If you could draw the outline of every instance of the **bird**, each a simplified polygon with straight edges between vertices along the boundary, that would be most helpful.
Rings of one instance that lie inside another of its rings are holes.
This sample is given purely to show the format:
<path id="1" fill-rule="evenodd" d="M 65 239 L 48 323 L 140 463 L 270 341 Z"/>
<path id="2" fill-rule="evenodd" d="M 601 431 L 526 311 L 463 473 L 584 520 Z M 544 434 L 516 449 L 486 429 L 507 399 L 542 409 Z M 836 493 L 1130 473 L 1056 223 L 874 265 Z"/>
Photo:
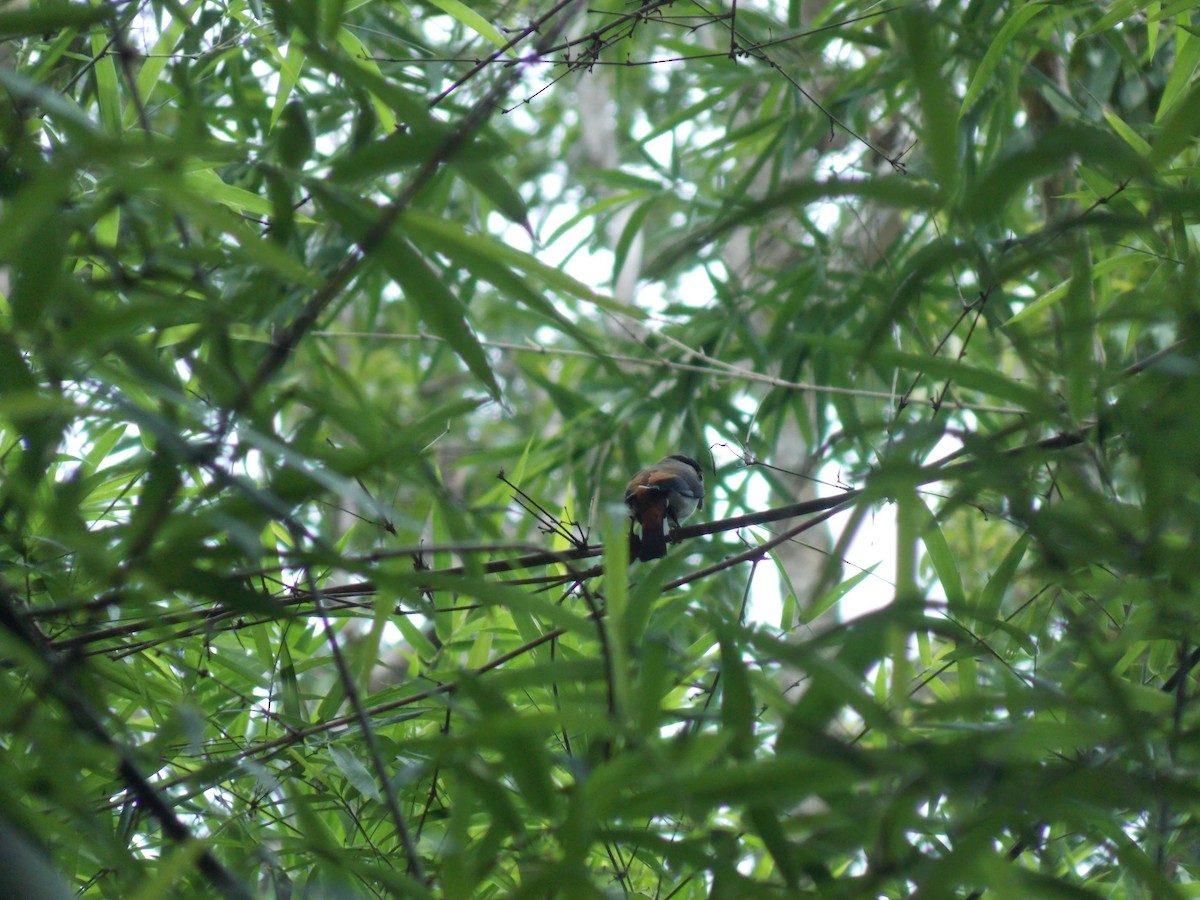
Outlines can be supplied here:
<path id="1" fill-rule="evenodd" d="M 652 465 L 642 469 L 633 476 L 625 490 L 625 500 L 632 520 L 630 528 L 632 552 L 642 561 L 648 561 L 666 556 L 665 525 L 669 522 L 673 530 L 698 508 L 703 508 L 704 491 L 702 470 L 698 462 L 686 455 L 672 454 Z M 640 541 L 633 531 L 633 521 L 641 526 Z"/>

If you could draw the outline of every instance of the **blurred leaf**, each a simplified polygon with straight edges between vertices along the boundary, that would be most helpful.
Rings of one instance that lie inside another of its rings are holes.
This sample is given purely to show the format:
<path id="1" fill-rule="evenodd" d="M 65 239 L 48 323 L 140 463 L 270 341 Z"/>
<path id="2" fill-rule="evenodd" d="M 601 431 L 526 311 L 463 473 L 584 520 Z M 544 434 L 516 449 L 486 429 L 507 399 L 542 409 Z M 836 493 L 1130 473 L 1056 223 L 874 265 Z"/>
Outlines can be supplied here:
<path id="1" fill-rule="evenodd" d="M 992 39 L 972 75 L 959 110 L 960 121 L 978 100 L 981 95 L 993 80 L 993 74 L 1004 56 L 1009 50 L 1014 38 L 1036 17 L 1046 9 L 1048 4 L 1035 0 L 1019 7 L 1011 14 Z"/>
<path id="2" fill-rule="evenodd" d="M 1023 533 L 1020 537 L 1009 549 L 989 579 L 980 596 L 979 617 L 984 620 L 993 620 L 998 617 L 1001 605 L 1017 570 L 1029 547 L 1030 537 L 1028 533 Z"/>
<path id="3" fill-rule="evenodd" d="M 350 784 L 363 795 L 377 802 L 381 801 L 381 795 L 378 788 L 368 770 L 349 748 L 336 743 L 329 743 L 328 748 L 331 759 Z"/>
<path id="4" fill-rule="evenodd" d="M 752 695 L 746 670 L 737 647 L 732 641 L 732 634 L 727 628 L 720 636 L 722 692 L 721 719 L 730 743 L 730 753 L 735 760 L 747 760 L 753 758 L 754 742 L 754 713 Z"/>
<path id="5" fill-rule="evenodd" d="M 212 600 L 234 611 L 268 616 L 273 618 L 282 615 L 283 610 L 279 603 L 272 597 L 249 588 L 241 579 L 218 574 L 190 566 L 185 563 L 158 561 L 151 565 L 150 570 L 163 579 L 166 586 Z"/>
<path id="6" fill-rule="evenodd" d="M 429 0 L 433 5 L 450 15 L 472 31 L 483 37 L 497 47 L 502 49 L 508 43 L 490 23 L 476 12 L 457 0 Z"/>
<path id="7" fill-rule="evenodd" d="M 1195 33 L 1179 27 L 1176 33 L 1175 59 L 1155 113 L 1155 122 L 1161 124 L 1166 116 L 1172 113 L 1179 103 L 1195 103 L 1196 93 L 1193 77 L 1200 62 L 1200 44 Z M 1195 117 L 1194 112 L 1190 118 L 1194 121 Z"/>
<path id="8" fill-rule="evenodd" d="M 0 38 L 7 39 L 24 36 L 35 37 L 70 28 L 82 28 L 112 19 L 115 11 L 102 5 L 93 6 L 64 2 L 42 3 L 31 9 L 7 10 L 0 11 Z"/>
<path id="9" fill-rule="evenodd" d="M 921 539 L 947 599 L 949 611 L 955 617 L 961 616 L 965 609 L 966 597 L 959 573 L 959 564 L 955 558 L 933 511 L 919 499 L 927 514 Z"/>
<path id="10" fill-rule="evenodd" d="M 382 77 L 377 65 L 371 58 L 371 54 L 349 29 L 343 27 L 337 30 L 337 39 L 339 44 L 360 67 L 382 81 Z M 372 93 L 371 98 L 372 109 L 378 117 L 380 128 L 386 135 L 395 132 L 397 128 L 397 120 L 395 114 L 388 104 Z"/>
<path id="11" fill-rule="evenodd" d="M 1103 112 L 1104 117 L 1118 134 L 1140 155 L 1147 156 L 1151 153 L 1151 145 L 1142 138 L 1112 110 L 1106 109 Z"/>
<path id="12" fill-rule="evenodd" d="M 805 608 L 800 616 L 800 622 L 806 624 L 818 618 L 828 611 L 857 586 L 873 574 L 880 564 L 876 563 L 870 567 L 859 572 L 835 586 L 832 590 L 828 591 L 810 606 Z"/>
<path id="13" fill-rule="evenodd" d="M 1087 252 L 1079 251 L 1073 258 L 1073 273 L 1068 290 L 1063 299 L 1063 314 L 1062 339 L 1065 368 L 1065 393 L 1068 409 L 1076 421 L 1084 421 L 1089 417 L 1093 407 L 1092 398 L 1096 385 L 1091 363 L 1094 344 L 1093 315 L 1096 305 L 1092 287 L 1094 277 Z"/>
<path id="14" fill-rule="evenodd" d="M 279 48 L 272 46 L 272 52 L 276 55 L 279 66 L 279 77 L 270 119 L 270 128 L 274 129 L 285 109 L 305 65 L 306 57 L 301 33 L 297 29 L 288 36 L 286 52 L 281 54 Z"/>
<path id="15" fill-rule="evenodd" d="M 1008 319 L 1005 323 L 1005 327 L 1009 327 L 1034 316 L 1046 309 L 1062 301 L 1075 279 L 1069 279 L 1029 303 Z M 1093 279 L 1107 277 L 1127 267 L 1136 255 L 1119 253 L 1103 260 L 1091 269 Z"/>
<path id="16" fill-rule="evenodd" d="M 280 121 L 278 136 L 281 160 L 288 168 L 299 169 L 311 158 L 314 148 L 314 138 L 302 103 L 292 99 L 286 105 Z M 252 195 L 257 202 L 257 195 Z"/>
<path id="17" fill-rule="evenodd" d="M 169 63 L 172 54 L 191 22 L 186 10 L 181 6 L 175 9 L 166 26 L 159 31 L 157 39 L 147 56 L 143 59 L 136 78 L 136 91 L 143 104 L 150 104 L 156 90 L 161 87 L 160 80 Z M 123 126 L 128 128 L 136 124 L 138 112 L 135 106 L 131 105 L 125 109 Z"/>
<path id="18" fill-rule="evenodd" d="M 59 125 L 73 126 L 80 132 L 95 133 L 95 124 L 72 99 L 52 90 L 16 71 L 0 66 L 0 84 L 19 99 L 37 106 L 54 116 Z M 0 17 L 19 14 L 8 14 L 0 12 Z M 57 187 L 61 190 L 66 186 L 60 183 Z"/>
<path id="19" fill-rule="evenodd" d="M 1147 161 L 1153 166 L 1159 166 L 1174 159 L 1178 152 L 1200 132 L 1200 83 L 1194 83 L 1187 90 L 1186 96 L 1180 98 L 1159 120 L 1160 128 Z M 1200 39 L 1192 42 L 1200 48 Z"/>
<path id="20" fill-rule="evenodd" d="M 0 836 L 7 851 L 0 856 L 0 879 L 7 885 L 6 890 L 15 898 L 43 898 L 47 900 L 65 900 L 75 895 L 68 888 L 61 875 L 56 871 L 49 858 L 36 845 L 21 834 L 7 821 L 0 819 Z"/>
<path id="21" fill-rule="evenodd" d="M 914 7 L 900 10 L 897 22 L 912 71 L 919 97 L 923 121 L 922 142 L 930 157 L 937 182 L 943 191 L 952 192 L 958 180 L 959 169 L 955 118 L 949 103 L 946 81 L 941 71 L 941 53 L 931 39 L 936 32 L 936 20 L 930 15 Z"/>

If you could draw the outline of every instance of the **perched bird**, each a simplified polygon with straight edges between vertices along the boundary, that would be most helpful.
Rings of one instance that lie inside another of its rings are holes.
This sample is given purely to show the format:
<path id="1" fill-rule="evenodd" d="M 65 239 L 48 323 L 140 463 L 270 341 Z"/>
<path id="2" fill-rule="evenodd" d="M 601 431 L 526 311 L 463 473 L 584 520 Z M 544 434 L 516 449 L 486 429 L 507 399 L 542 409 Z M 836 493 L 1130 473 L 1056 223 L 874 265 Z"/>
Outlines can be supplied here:
<path id="1" fill-rule="evenodd" d="M 668 522 L 674 529 L 698 508 L 702 508 L 705 494 L 701 467 L 693 458 L 678 454 L 668 456 L 657 463 L 641 470 L 634 475 L 626 488 L 625 499 L 631 518 L 641 526 L 640 541 L 634 534 L 631 522 L 631 549 L 638 559 L 647 561 L 663 557 L 666 553 L 665 529 Z"/>

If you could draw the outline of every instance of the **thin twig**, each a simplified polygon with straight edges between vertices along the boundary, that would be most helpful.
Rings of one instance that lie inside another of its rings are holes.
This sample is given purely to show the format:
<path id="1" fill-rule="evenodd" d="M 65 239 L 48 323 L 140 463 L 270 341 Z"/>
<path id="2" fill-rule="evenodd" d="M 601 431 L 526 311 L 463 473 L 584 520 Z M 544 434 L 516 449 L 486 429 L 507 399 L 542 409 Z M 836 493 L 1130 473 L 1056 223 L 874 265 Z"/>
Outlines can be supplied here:
<path id="1" fill-rule="evenodd" d="M 47 676 L 41 680 L 41 687 L 61 704 L 78 729 L 115 754 L 118 761 L 118 773 L 132 797 L 157 820 L 164 834 L 176 843 L 186 844 L 198 839 L 174 812 L 173 804 L 163 797 L 162 788 L 156 789 L 137 767 L 130 752 L 111 735 L 93 708 L 86 692 L 78 682 L 72 663 L 49 647 L 43 636 L 31 627 L 18 613 L 16 598 L 7 583 L 0 581 L 0 626 L 25 645 L 43 662 Z M 252 895 L 212 854 L 205 846 L 196 855 L 197 868 L 224 897 L 249 899 Z"/>
<path id="2" fill-rule="evenodd" d="M 385 769 L 371 722 L 362 703 L 354 677 L 345 659 L 335 632 L 328 616 L 322 593 L 317 584 L 310 567 L 304 566 L 304 573 L 315 608 L 324 629 L 335 666 L 356 720 L 362 733 L 367 753 L 371 760 L 376 779 L 385 798 L 387 807 L 408 862 L 408 871 L 420 882 L 427 883 L 425 871 L 411 834 L 399 808 L 395 785 Z M 299 546 L 305 536 L 301 533 L 293 532 L 292 539 Z"/>

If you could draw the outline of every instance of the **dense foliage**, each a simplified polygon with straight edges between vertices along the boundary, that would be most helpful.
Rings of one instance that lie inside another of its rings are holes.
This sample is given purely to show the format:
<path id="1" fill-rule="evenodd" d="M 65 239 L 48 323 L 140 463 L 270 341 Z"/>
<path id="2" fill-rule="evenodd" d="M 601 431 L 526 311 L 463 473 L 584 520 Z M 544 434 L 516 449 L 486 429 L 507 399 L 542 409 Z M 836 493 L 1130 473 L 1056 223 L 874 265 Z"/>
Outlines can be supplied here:
<path id="1" fill-rule="evenodd" d="M 460 3 L 456 0 L 146 0 L 94 3 L 0 4 L 0 877 L 17 896 L 492 896 L 1187 897 L 1200 876 L 1197 673 L 1200 656 L 1200 293 L 1197 280 L 1200 21 L 1192 3 L 957 0 L 884 6 L 852 2 Z M 629 563 L 622 485 L 639 465 L 680 450 L 705 461 L 709 501 L 660 563 Z M 845 600 L 881 574 L 842 565 L 852 541 L 874 529 L 896 571 L 882 607 L 866 613 Z"/>

